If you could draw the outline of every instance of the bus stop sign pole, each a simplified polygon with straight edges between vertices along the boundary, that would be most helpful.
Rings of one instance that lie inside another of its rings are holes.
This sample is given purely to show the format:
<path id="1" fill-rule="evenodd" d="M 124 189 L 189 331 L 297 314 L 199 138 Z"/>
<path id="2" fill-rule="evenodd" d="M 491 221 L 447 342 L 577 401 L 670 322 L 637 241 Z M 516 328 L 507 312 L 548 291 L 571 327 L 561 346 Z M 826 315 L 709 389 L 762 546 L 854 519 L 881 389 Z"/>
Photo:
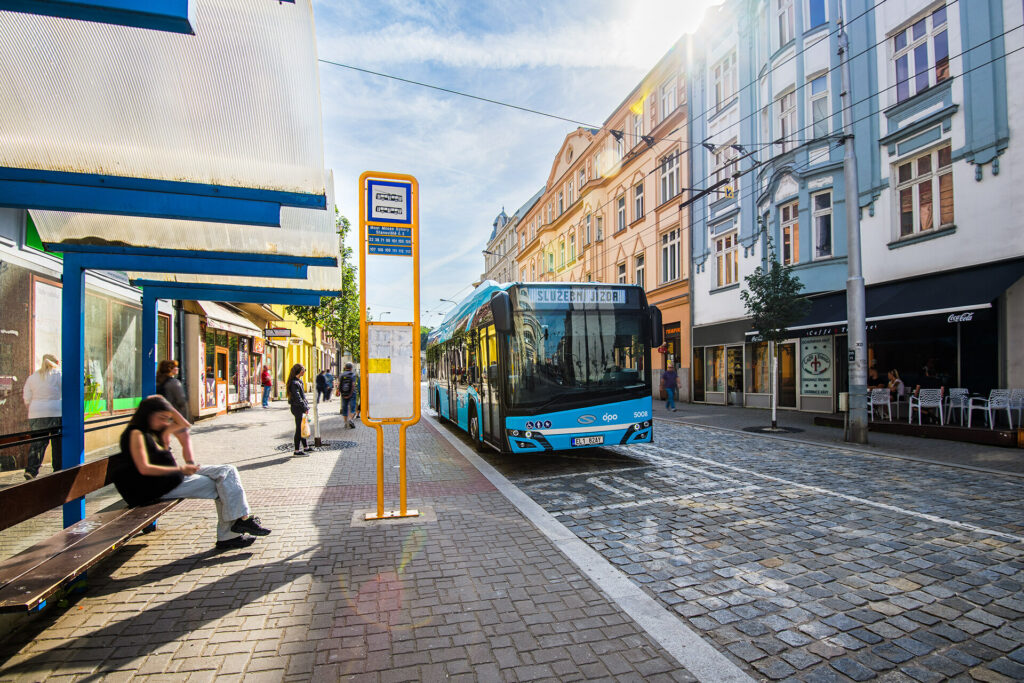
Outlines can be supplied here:
<path id="1" fill-rule="evenodd" d="M 359 177 L 360 212 L 359 234 L 360 322 L 360 382 L 361 422 L 377 431 L 377 511 L 365 513 L 366 521 L 419 516 L 418 510 L 407 508 L 406 430 L 420 420 L 420 348 L 418 218 L 418 182 L 412 175 L 367 171 Z M 366 260 L 368 255 L 413 259 L 413 321 L 372 322 L 367 319 Z M 397 425 L 399 429 L 399 509 L 384 510 L 384 425 Z"/>

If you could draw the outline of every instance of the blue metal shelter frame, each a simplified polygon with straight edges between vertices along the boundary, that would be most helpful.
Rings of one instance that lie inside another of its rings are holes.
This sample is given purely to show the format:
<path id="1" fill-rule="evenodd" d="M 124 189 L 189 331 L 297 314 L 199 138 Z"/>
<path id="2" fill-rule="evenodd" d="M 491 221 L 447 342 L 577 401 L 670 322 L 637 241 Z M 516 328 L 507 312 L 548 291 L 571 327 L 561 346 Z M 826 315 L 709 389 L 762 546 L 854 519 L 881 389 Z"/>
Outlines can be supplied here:
<path id="1" fill-rule="evenodd" d="M 175 250 L 66 244 L 47 244 L 47 249 L 63 251 L 62 334 L 62 446 L 64 467 L 84 464 L 84 338 L 84 275 L 86 270 L 109 270 L 196 274 L 214 276 L 251 276 L 257 267 L 261 276 L 304 280 L 310 266 L 335 266 L 338 261 L 332 257 L 306 257 L 244 253 Z M 143 389 L 155 388 L 155 357 L 158 298 L 217 300 L 238 302 L 316 305 L 321 297 L 336 293 L 315 290 L 261 287 L 236 287 L 212 284 L 190 284 L 155 281 L 137 281 L 143 288 Z M 63 505 L 63 518 L 65 528 L 85 518 L 85 500 L 80 498 Z"/>

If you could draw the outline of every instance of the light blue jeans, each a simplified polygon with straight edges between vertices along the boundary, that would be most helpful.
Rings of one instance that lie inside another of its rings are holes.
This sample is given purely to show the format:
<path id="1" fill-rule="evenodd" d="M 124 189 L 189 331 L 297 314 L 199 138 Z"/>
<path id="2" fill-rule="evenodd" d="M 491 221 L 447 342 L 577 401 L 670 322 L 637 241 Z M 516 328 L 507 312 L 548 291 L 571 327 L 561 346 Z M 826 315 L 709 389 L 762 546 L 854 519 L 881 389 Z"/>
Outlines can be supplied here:
<path id="1" fill-rule="evenodd" d="M 222 542 L 241 535 L 230 530 L 234 521 L 241 517 L 248 515 L 250 511 L 237 469 L 232 465 L 201 466 L 196 474 L 185 477 L 182 483 L 162 498 L 166 500 L 179 498 L 202 499 L 211 499 L 215 501 L 218 517 L 217 540 Z"/>
<path id="2" fill-rule="evenodd" d="M 262 403 L 262 407 L 266 408 L 269 407 L 269 402 L 271 386 L 263 386 Z"/>
<path id="3" fill-rule="evenodd" d="M 666 409 L 671 410 L 675 409 L 675 400 L 676 388 L 672 387 L 666 387 L 666 393 L 667 397 L 666 404 Z"/>

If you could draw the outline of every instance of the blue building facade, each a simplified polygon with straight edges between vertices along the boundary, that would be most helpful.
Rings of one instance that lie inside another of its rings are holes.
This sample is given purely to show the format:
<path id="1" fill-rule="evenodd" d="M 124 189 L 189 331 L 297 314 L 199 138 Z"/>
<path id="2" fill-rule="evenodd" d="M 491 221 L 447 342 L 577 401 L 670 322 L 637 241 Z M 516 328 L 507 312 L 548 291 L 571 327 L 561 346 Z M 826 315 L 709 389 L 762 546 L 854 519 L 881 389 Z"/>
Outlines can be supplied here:
<path id="1" fill-rule="evenodd" d="M 1007 93 L 1008 74 L 1021 71 L 1006 43 L 1017 38 L 1005 29 L 1021 25 L 1021 3 L 894 0 L 880 5 L 866 0 L 731 0 L 709 13 L 698 33 L 689 79 L 691 175 L 695 189 L 729 181 L 691 206 L 693 401 L 763 407 L 770 405 L 770 355 L 751 326 L 740 297 L 745 277 L 772 257 L 792 267 L 813 302 L 809 315 L 792 329 L 792 339 L 779 346 L 779 407 L 832 413 L 847 385 L 845 288 L 848 270 L 839 30 L 842 11 L 849 36 L 853 132 L 858 161 L 858 198 L 864 270 L 867 286 L 869 362 L 875 373 L 868 383 L 885 384 L 888 370 L 896 369 L 912 387 L 926 365 L 942 377 L 944 385 L 986 391 L 997 386 L 1024 385 L 1024 373 L 1010 336 L 1020 327 L 1024 246 L 1017 217 L 1003 209 L 1005 169 L 1014 157 L 1010 139 L 1013 93 Z M 1002 247 L 983 247 L 995 232 Z"/>

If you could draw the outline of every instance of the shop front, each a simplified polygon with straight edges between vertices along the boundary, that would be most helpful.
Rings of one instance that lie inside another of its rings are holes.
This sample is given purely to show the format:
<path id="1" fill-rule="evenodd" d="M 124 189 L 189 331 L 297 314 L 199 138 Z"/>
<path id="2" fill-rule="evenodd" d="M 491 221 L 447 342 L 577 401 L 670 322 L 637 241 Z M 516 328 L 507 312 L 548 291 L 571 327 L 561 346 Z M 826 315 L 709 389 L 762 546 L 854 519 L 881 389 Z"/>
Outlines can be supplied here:
<path id="1" fill-rule="evenodd" d="M 677 283 L 647 292 L 649 304 L 658 307 L 662 315 L 663 333 L 663 344 L 657 349 L 652 351 L 652 392 L 655 398 L 664 399 L 664 394 L 660 387 L 661 373 L 670 365 L 674 366 L 679 379 L 679 391 L 678 400 L 687 402 L 691 385 L 689 299 L 685 283 Z"/>
<path id="2" fill-rule="evenodd" d="M 187 357 L 196 359 L 196 363 L 188 366 L 187 384 L 191 410 L 194 417 L 204 417 L 223 414 L 231 410 L 250 407 L 259 395 L 254 386 L 254 378 L 258 381 L 253 365 L 258 362 L 262 354 L 254 352 L 256 338 L 262 343 L 262 330 L 239 313 L 222 304 L 202 301 L 186 303 L 185 336 Z"/>
<path id="3" fill-rule="evenodd" d="M 1009 387 L 1007 368 L 1018 362 L 1021 352 L 1006 332 L 1012 326 L 1013 304 L 1007 301 L 1007 289 L 1024 286 L 1024 259 L 866 287 L 868 386 L 885 386 L 892 370 L 911 392 L 928 371 L 946 388 L 960 387 L 985 396 L 991 389 Z M 790 338 L 777 344 L 778 408 L 830 414 L 838 409 L 840 394 L 848 391 L 848 353 L 845 291 L 813 296 L 808 314 L 790 329 Z M 771 408 L 771 357 L 769 347 L 747 319 L 694 329 L 693 362 L 693 401 L 763 408 Z"/>

